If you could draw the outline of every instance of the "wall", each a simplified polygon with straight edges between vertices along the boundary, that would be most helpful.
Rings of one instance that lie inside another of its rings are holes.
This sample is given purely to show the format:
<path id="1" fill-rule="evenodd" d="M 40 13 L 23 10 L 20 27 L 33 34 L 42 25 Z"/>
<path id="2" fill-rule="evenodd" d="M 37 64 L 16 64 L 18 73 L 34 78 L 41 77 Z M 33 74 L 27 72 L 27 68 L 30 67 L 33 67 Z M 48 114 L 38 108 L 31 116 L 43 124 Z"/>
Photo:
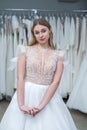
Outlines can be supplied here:
<path id="1" fill-rule="evenodd" d="M 83 9 L 87 9 L 87 0 L 78 0 L 78 2 L 73 3 L 75 2 L 68 2 L 70 3 L 66 2 L 65 3 L 63 2 L 59 2 L 59 0 L 0 0 L 0 9 L 13 8 L 23 8 L 27 9 L 26 8 L 30 9 L 34 8 L 32 9 L 39 9 L 54 10 L 72 10 L 76 9 L 75 10 L 79 9 L 79 10 Z"/>

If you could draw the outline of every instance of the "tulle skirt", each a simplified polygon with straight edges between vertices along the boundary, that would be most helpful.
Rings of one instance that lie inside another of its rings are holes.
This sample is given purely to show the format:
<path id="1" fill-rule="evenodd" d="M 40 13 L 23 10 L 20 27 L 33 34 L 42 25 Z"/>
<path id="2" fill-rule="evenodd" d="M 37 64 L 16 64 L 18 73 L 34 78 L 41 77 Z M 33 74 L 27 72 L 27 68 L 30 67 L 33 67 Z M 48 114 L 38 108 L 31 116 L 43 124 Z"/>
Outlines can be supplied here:
<path id="1" fill-rule="evenodd" d="M 85 57 L 84 58 L 84 59 L 81 65 L 81 67 L 79 71 L 78 76 L 74 84 L 74 86 L 68 100 L 66 104 L 70 109 L 76 109 L 84 113 L 87 113 L 87 56 Z"/>
<path id="2" fill-rule="evenodd" d="M 67 108 L 61 97 L 58 93 L 58 91 L 56 91 L 56 92 L 50 101 L 43 110 L 38 113 L 37 115 L 33 116 L 26 114 L 25 114 L 21 111 L 20 110 L 18 106 L 17 97 L 17 92 L 15 92 L 15 93 L 10 104 L 9 105 L 1 121 L 0 128 L 0 130 L 77 130 L 77 129 L 74 123 L 70 113 Z M 38 105 L 42 99 L 44 94 L 46 91 L 48 87 L 49 86 L 44 85 L 40 85 L 29 82 L 25 82 L 25 104 L 30 107 L 37 106 L 39 106 Z"/>

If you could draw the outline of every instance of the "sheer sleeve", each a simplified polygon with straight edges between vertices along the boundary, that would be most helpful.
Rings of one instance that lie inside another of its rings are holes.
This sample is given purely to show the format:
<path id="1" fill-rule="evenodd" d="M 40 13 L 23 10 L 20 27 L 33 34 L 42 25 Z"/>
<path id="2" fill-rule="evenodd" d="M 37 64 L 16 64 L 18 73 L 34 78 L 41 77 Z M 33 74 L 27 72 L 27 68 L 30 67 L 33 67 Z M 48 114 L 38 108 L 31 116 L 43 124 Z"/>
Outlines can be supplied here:
<path id="1" fill-rule="evenodd" d="M 64 63 L 65 57 L 65 51 L 58 51 L 58 60 L 59 64 L 60 62 Z"/>
<path id="2" fill-rule="evenodd" d="M 63 62 L 64 66 L 64 68 L 68 69 L 66 70 L 71 72 L 74 73 L 74 68 L 69 62 L 69 60 L 67 56 L 67 52 L 65 50 L 61 50 L 60 52 L 59 50 L 59 57 L 58 55 L 59 61 L 59 62 Z"/>
<path id="3" fill-rule="evenodd" d="M 16 56 L 11 59 L 10 59 L 8 67 L 8 72 L 10 69 L 10 71 L 14 70 L 17 66 L 17 63 L 19 55 L 24 54 L 25 56 L 27 46 L 22 45 L 18 45 L 17 48 L 16 52 Z"/>

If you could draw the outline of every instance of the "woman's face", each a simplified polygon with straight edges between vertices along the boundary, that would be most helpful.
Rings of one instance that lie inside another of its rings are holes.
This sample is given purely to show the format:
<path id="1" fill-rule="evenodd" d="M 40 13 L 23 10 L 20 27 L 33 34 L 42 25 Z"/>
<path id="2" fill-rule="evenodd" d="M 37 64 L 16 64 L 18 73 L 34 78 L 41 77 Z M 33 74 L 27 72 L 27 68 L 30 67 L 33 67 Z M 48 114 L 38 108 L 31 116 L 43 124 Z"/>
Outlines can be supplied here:
<path id="1" fill-rule="evenodd" d="M 48 29 L 49 28 L 43 25 L 36 25 L 34 28 L 34 35 L 38 43 L 43 44 L 48 44 L 48 42 L 50 35 L 49 37 L 50 30 Z"/>

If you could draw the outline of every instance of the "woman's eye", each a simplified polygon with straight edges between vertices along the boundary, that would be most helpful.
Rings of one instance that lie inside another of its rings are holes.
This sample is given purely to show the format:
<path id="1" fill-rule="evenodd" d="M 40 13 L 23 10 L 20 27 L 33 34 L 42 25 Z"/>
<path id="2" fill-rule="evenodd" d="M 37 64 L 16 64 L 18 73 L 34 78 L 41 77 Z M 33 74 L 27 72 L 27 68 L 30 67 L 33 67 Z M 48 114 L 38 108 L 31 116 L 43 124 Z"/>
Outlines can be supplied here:
<path id="1" fill-rule="evenodd" d="M 43 29 L 39 32 L 40 31 L 35 31 L 34 34 L 37 35 L 40 33 L 45 33 L 46 31 L 47 30 Z"/>
<path id="2" fill-rule="evenodd" d="M 44 29 L 40 32 L 45 33 L 47 31 Z"/>
<path id="3" fill-rule="evenodd" d="M 40 33 L 37 31 L 33 33 L 36 34 L 36 35 Z"/>

